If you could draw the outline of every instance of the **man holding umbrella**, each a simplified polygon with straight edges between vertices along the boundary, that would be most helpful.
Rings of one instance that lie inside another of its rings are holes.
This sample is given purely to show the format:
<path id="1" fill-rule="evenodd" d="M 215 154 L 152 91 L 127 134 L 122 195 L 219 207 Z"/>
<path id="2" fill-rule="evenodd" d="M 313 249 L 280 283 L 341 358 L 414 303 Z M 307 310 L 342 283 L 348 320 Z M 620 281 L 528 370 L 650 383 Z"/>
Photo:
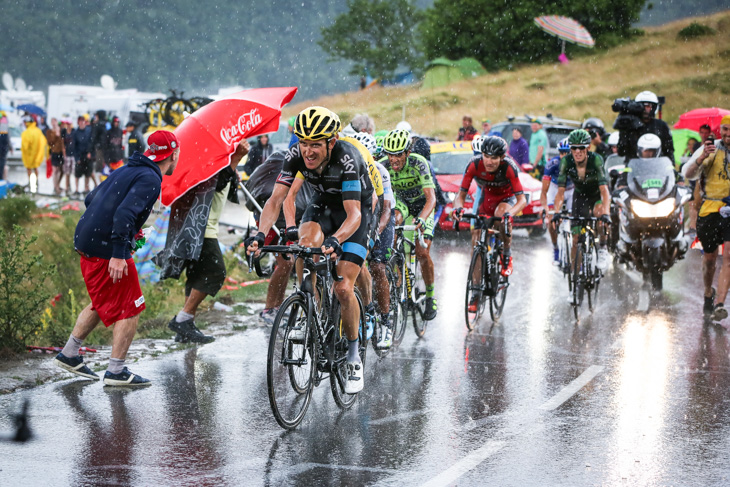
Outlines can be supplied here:
<path id="1" fill-rule="evenodd" d="M 367 253 L 366 247 L 371 216 L 371 206 L 373 189 L 365 162 L 357 148 L 349 143 L 337 139 L 342 126 L 338 116 L 325 107 L 312 106 L 300 112 L 295 121 L 294 132 L 300 141 L 285 154 L 285 161 L 271 197 L 263 209 L 259 224 L 259 234 L 246 240 L 248 253 L 255 252 L 264 245 L 265 237 L 277 219 L 282 205 L 298 172 L 316 189 L 315 197 L 303 215 L 299 231 L 299 244 L 306 247 L 323 247 L 323 251 L 332 258 L 339 257 L 337 272 L 343 279 L 335 284 L 335 292 L 341 306 L 341 316 L 348 340 L 347 367 L 348 376 L 344 389 L 347 394 L 359 393 L 364 386 L 363 367 L 359 354 L 359 308 L 354 292 L 355 281 L 359 274 Z"/>

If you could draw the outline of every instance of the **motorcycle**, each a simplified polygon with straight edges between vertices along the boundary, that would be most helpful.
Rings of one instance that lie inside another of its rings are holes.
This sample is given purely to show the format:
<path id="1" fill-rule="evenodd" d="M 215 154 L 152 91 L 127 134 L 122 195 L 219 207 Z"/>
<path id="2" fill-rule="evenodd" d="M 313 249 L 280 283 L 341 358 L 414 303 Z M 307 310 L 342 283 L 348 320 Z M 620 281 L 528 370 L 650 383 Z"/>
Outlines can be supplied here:
<path id="1" fill-rule="evenodd" d="M 632 263 L 644 277 L 644 282 L 650 285 L 654 291 L 661 291 L 663 282 L 663 273 L 672 267 L 676 261 L 683 258 L 688 248 L 688 242 L 684 235 L 683 229 L 684 213 L 683 206 L 691 197 L 690 189 L 676 184 L 674 168 L 671 160 L 665 157 L 647 159 L 631 159 L 627 165 L 625 187 L 619 182 L 612 199 L 618 214 L 618 235 L 615 252 L 620 261 Z"/>

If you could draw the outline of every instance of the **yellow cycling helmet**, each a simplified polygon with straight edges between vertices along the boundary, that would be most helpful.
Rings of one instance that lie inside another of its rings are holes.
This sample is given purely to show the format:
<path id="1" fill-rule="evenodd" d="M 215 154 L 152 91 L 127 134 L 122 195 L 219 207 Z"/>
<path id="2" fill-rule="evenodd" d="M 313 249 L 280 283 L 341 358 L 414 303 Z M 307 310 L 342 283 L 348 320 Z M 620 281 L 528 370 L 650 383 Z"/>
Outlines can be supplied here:
<path id="1" fill-rule="evenodd" d="M 301 140 L 316 141 L 318 140 L 329 139 L 337 134 L 342 126 L 338 116 L 326 108 L 318 106 L 312 106 L 300 112 L 296 118 L 294 126 L 294 134 Z"/>
<path id="2" fill-rule="evenodd" d="M 389 132 L 385 137 L 383 144 L 383 151 L 388 154 L 399 154 L 409 149 L 411 142 L 411 137 L 409 131 L 402 129 L 397 129 Z"/>

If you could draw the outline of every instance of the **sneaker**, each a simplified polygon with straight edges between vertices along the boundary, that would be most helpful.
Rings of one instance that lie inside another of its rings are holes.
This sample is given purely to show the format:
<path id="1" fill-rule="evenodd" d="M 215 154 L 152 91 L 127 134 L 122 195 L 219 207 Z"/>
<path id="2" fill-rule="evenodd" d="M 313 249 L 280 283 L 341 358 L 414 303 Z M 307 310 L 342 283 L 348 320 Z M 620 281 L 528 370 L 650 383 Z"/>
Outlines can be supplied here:
<path id="1" fill-rule="evenodd" d="M 476 313 L 478 309 L 479 302 L 479 298 L 475 296 L 476 297 L 473 297 L 469 305 L 468 310 L 471 313 Z"/>
<path id="2" fill-rule="evenodd" d="M 715 321 L 721 321 L 728 317 L 728 312 L 724 306 L 724 303 L 718 303 L 715 307 L 712 314 L 712 320 Z"/>
<path id="3" fill-rule="evenodd" d="M 276 315 L 278 311 L 278 308 L 267 308 L 262 311 L 259 316 L 267 325 L 272 326 L 274 322 Z"/>
<path id="4" fill-rule="evenodd" d="M 511 275 L 513 270 L 512 261 L 512 256 L 506 257 L 503 254 L 501 257 L 501 270 L 500 272 L 502 276 L 507 277 Z"/>
<path id="5" fill-rule="evenodd" d="M 177 333 L 174 338 L 174 341 L 177 343 L 188 343 L 191 341 L 190 340 L 179 333 Z"/>
<path id="6" fill-rule="evenodd" d="M 424 317 L 426 321 L 430 321 L 434 319 L 437 315 L 437 311 L 438 309 L 437 304 L 437 300 L 432 297 L 427 297 L 425 307 L 425 315 Z"/>
<path id="7" fill-rule="evenodd" d="M 560 263 L 560 252 L 558 248 L 554 248 L 554 259 L 553 264 L 555 265 L 559 265 Z"/>
<path id="8" fill-rule="evenodd" d="M 182 322 L 177 322 L 176 317 L 173 317 L 171 321 L 167 324 L 169 329 L 177 333 L 190 342 L 197 343 L 209 343 L 215 341 L 214 337 L 205 335 L 195 326 L 193 318 Z"/>
<path id="9" fill-rule="evenodd" d="M 381 325 L 380 328 L 378 340 L 376 347 L 382 349 L 387 349 L 391 347 L 392 343 L 392 331 L 389 326 L 385 325 Z"/>
<path id="10" fill-rule="evenodd" d="M 151 381 L 133 373 L 126 367 L 118 374 L 112 374 L 107 370 L 104 376 L 103 382 L 107 386 L 138 387 L 151 385 Z"/>
<path id="11" fill-rule="evenodd" d="M 608 266 L 609 258 L 608 250 L 605 248 L 599 248 L 597 255 L 596 267 L 602 271 L 606 270 Z"/>
<path id="12" fill-rule="evenodd" d="M 347 375 L 347 379 L 345 383 L 344 392 L 348 394 L 356 394 L 363 390 L 364 385 L 363 366 L 362 362 L 347 362 L 346 365 Z"/>
<path id="13" fill-rule="evenodd" d="M 59 367 L 72 373 L 93 380 L 98 380 L 101 378 L 88 367 L 81 356 L 71 357 L 67 357 L 60 352 L 55 359 L 55 364 Z"/>
<path id="14" fill-rule="evenodd" d="M 712 293 L 710 297 L 704 297 L 703 313 L 705 316 L 709 316 L 713 313 L 714 309 L 714 301 L 716 294 L 715 288 L 712 288 Z"/>

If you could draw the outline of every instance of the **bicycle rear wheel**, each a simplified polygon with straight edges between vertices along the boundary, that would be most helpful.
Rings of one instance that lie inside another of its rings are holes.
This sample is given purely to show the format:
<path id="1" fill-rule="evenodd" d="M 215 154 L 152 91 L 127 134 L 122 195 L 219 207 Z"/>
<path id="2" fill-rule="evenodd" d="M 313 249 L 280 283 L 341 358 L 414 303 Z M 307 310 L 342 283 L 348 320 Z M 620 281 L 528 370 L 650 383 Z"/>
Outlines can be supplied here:
<path id="1" fill-rule="evenodd" d="M 334 348 L 332 368 L 330 375 L 330 383 L 333 397 L 337 405 L 343 409 L 349 409 L 355 402 L 358 394 L 349 394 L 345 393 L 344 388 L 347 377 L 346 359 L 348 347 L 348 341 L 344 331 L 340 314 L 340 307 L 335 298 L 334 306 L 336 306 L 336 310 L 333 315 L 335 318 L 335 326 L 333 336 L 335 341 Z M 364 309 L 359 291 L 356 288 L 355 295 L 358 303 L 359 311 L 359 334 L 360 338 L 359 353 L 363 368 L 365 366 L 367 347 L 367 340 L 363 339 L 367 333 L 364 315 Z"/>
<path id="2" fill-rule="evenodd" d="M 392 276 L 391 287 L 391 310 L 395 310 L 392 322 L 393 330 L 393 346 L 396 347 L 402 342 L 405 332 L 407 324 L 408 312 L 407 299 L 406 270 L 405 261 L 402 254 L 396 254 L 391 257 L 388 267 L 389 276 Z M 393 308 L 394 301 L 398 304 Z"/>
<path id="3" fill-rule="evenodd" d="M 596 257 L 594 247 L 591 247 L 591 251 L 585 255 L 586 283 L 586 292 L 589 311 L 592 313 L 594 310 L 594 306 L 596 301 L 599 282 L 599 272 L 595 267 L 595 261 Z"/>
<path id="4" fill-rule="evenodd" d="M 270 336 L 267 360 L 267 381 L 269 400 L 274 415 L 279 425 L 287 429 L 292 429 L 300 424 L 310 403 L 316 370 L 317 344 L 314 334 L 310 332 L 307 300 L 302 294 L 295 294 L 286 299 L 276 316 Z"/>
<path id="5" fill-rule="evenodd" d="M 413 281 L 413 304 L 411 310 L 412 319 L 415 333 L 420 339 L 424 336 L 426 329 L 428 323 L 424 320 L 426 301 L 426 286 L 422 274 L 420 264 L 416 258 L 412 279 Z"/>
<path id="6" fill-rule="evenodd" d="M 560 252 L 560 265 L 564 276 L 567 277 L 568 282 L 569 290 L 572 294 L 571 266 L 571 236 L 565 233 L 561 233 L 560 238 L 562 242 Z"/>
<path id="7" fill-rule="evenodd" d="M 465 304 L 465 322 L 468 329 L 473 330 L 482 313 L 486 299 L 484 282 L 485 278 L 484 274 L 485 270 L 484 260 L 486 256 L 479 248 L 475 248 L 472 257 L 467 277 Z M 478 282 L 473 282 L 476 280 L 474 276 L 475 271 L 479 272 Z"/>
<path id="8" fill-rule="evenodd" d="M 494 287 L 494 292 L 489 296 L 490 304 L 490 314 L 493 321 L 497 321 L 501 316 L 504 307 L 508 285 L 508 277 L 501 275 L 502 265 L 501 260 L 492 252 L 491 257 L 494 261 L 491 266 L 492 278 L 492 284 Z"/>
<path id="9" fill-rule="evenodd" d="M 576 250 L 576 255 L 574 263 L 573 276 L 573 301 L 572 305 L 574 309 L 575 318 L 579 320 L 579 309 L 582 303 L 585 287 L 585 270 L 583 267 L 584 260 L 583 255 L 584 254 L 583 243 L 579 243 Z"/>

